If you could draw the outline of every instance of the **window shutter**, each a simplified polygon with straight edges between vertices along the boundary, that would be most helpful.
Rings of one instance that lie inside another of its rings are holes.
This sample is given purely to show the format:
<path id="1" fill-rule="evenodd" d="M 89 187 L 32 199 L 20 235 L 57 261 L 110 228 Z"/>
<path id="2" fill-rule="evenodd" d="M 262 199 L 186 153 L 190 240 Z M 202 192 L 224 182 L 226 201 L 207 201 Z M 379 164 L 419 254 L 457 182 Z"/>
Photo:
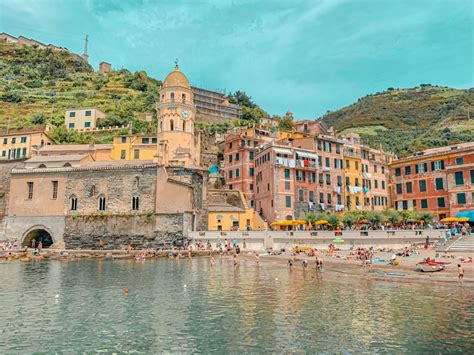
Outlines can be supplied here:
<path id="1" fill-rule="evenodd" d="M 419 172 L 418 164 L 416 164 L 415 167 L 416 174 L 420 173 Z"/>
<path id="2" fill-rule="evenodd" d="M 424 163 L 424 172 L 428 172 L 428 164 L 426 163 Z"/>
<path id="3" fill-rule="evenodd" d="M 441 169 L 444 170 L 445 169 L 444 160 L 441 160 Z"/>
<path id="4" fill-rule="evenodd" d="M 435 169 L 435 163 L 433 160 L 431 163 L 431 170 L 434 171 Z"/>

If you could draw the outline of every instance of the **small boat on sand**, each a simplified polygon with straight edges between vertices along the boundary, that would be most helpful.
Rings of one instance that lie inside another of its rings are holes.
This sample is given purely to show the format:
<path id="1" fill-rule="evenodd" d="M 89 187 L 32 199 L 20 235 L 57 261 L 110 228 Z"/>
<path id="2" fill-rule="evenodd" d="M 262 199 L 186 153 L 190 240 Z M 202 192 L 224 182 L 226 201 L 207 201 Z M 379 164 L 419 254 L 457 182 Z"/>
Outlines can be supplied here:
<path id="1" fill-rule="evenodd" d="M 419 270 L 423 272 L 435 272 L 444 270 L 446 266 L 446 263 L 442 262 L 430 261 L 424 261 L 417 264 L 416 263 L 417 270 Z"/>

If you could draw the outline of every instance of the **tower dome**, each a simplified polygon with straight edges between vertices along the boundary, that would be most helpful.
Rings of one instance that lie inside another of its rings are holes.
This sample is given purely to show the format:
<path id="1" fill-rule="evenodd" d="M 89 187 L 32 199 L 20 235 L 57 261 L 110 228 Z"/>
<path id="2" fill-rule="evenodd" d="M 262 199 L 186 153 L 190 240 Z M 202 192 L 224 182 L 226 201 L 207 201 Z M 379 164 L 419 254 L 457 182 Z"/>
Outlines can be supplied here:
<path id="1" fill-rule="evenodd" d="M 179 67 L 177 63 L 174 69 L 175 70 L 168 74 L 163 83 L 163 87 L 175 86 L 179 86 L 183 87 L 190 88 L 190 84 L 188 79 L 187 78 L 179 69 Z"/>

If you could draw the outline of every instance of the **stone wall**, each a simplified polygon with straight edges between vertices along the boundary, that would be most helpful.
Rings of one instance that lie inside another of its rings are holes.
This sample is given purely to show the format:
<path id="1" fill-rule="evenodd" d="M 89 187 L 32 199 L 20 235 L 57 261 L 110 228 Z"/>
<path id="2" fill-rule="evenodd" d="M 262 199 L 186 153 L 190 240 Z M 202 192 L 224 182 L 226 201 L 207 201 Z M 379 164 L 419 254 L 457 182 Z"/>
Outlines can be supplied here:
<path id="1" fill-rule="evenodd" d="M 65 225 L 64 240 L 67 249 L 97 249 L 99 246 L 99 241 L 103 240 L 105 246 L 109 249 L 121 249 L 131 245 L 136 249 L 169 247 L 175 244 L 179 244 L 184 239 L 184 218 L 183 214 L 165 214 L 161 215 L 145 214 L 140 215 L 111 215 L 67 216 Z"/>
<path id="2" fill-rule="evenodd" d="M 126 169 L 115 169 L 74 171 L 68 174 L 66 186 L 66 196 L 67 201 L 73 194 L 78 198 L 77 211 L 70 211 L 67 213 L 81 215 L 98 213 L 98 198 L 103 195 L 106 199 L 106 214 L 141 213 L 149 213 L 154 211 L 155 205 L 156 167 L 142 167 L 144 168 Z M 140 199 L 139 208 L 136 212 L 132 210 L 132 196 L 139 196 Z"/>

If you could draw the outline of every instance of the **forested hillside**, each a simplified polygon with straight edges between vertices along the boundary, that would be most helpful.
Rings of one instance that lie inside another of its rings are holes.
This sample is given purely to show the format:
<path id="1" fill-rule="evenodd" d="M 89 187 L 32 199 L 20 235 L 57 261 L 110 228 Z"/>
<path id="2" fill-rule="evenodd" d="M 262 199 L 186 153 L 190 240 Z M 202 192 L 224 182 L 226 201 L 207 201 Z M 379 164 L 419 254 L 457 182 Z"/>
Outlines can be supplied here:
<path id="1" fill-rule="evenodd" d="M 373 94 L 360 99 L 355 103 L 334 112 L 327 113 L 322 119 L 329 126 L 334 126 L 339 133 L 356 132 L 360 134 L 365 143 L 376 148 L 381 146 L 396 152 L 400 157 L 423 149 L 474 140 L 474 89 L 462 90 L 424 84 L 419 87 L 408 89 L 396 89 L 390 88 L 384 92 Z"/>
<path id="2" fill-rule="evenodd" d="M 0 128 L 20 129 L 32 127 L 39 124 L 50 123 L 58 127 L 53 133 L 54 138 L 67 142 L 110 141 L 112 133 L 96 134 L 92 135 L 66 131 L 63 126 L 65 109 L 83 107 L 98 107 L 108 114 L 107 119 L 98 122 L 101 126 L 124 125 L 132 120 L 134 132 L 153 132 L 153 125 L 144 120 L 146 114 L 155 114 L 154 106 L 161 82 L 151 78 L 144 71 L 133 73 L 126 70 L 113 71 L 108 74 L 101 74 L 93 71 L 92 67 L 80 59 L 66 52 L 59 52 L 4 44 L 0 44 Z"/>

